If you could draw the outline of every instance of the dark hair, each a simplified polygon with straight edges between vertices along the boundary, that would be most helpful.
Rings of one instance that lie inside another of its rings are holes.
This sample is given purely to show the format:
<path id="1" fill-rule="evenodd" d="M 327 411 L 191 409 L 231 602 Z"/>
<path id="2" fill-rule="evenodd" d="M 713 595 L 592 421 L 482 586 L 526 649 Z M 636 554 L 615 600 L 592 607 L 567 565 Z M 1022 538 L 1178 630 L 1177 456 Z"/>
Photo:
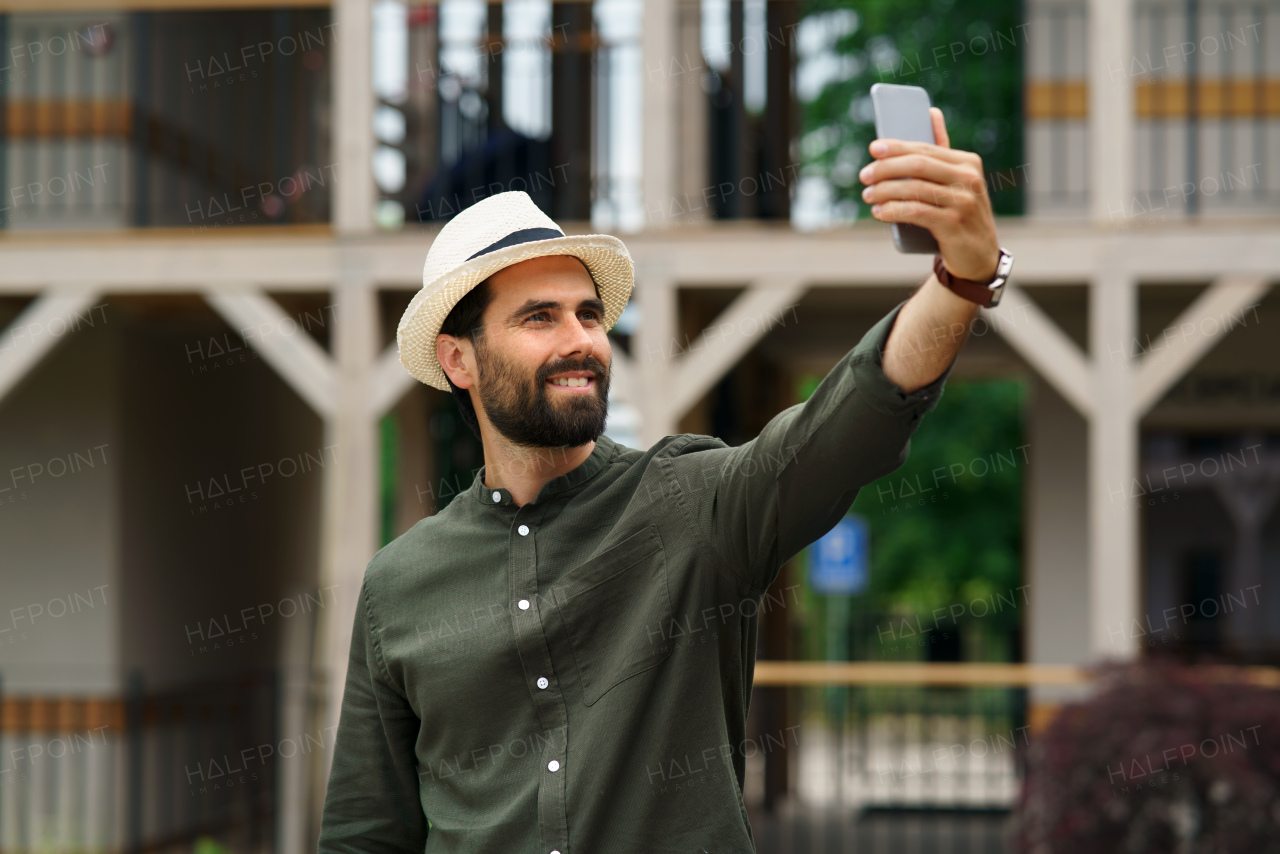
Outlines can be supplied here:
<path id="1" fill-rule="evenodd" d="M 479 350 L 484 338 L 482 318 L 493 297 L 489 279 L 485 279 L 465 294 L 447 315 L 440 329 L 440 333 L 467 339 Z M 468 390 L 460 388 L 445 374 L 453 396 L 464 421 L 479 439 L 481 435 L 477 417 Z"/>

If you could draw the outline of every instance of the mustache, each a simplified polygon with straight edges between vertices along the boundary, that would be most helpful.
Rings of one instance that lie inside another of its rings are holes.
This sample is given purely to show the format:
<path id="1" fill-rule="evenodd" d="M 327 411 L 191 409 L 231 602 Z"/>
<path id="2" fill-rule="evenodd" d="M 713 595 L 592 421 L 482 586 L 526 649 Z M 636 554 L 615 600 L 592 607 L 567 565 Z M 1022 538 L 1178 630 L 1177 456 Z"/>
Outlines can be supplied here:
<path id="1" fill-rule="evenodd" d="M 545 381 L 554 375 L 567 372 L 584 371 L 590 371 L 598 380 L 608 375 L 608 368 L 598 360 L 591 357 L 578 364 L 562 363 L 540 372 L 539 381 Z"/>

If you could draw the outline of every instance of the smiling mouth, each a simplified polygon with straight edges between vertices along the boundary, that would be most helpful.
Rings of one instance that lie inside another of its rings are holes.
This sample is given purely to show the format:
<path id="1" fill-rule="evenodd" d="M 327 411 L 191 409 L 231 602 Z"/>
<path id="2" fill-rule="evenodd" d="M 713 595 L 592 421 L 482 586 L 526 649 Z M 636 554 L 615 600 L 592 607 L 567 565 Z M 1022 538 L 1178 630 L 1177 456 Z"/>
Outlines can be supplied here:
<path id="1" fill-rule="evenodd" d="M 595 381 L 594 377 L 587 378 L 572 378 L 567 382 L 574 383 L 569 385 L 557 381 L 553 379 L 547 379 L 546 384 L 566 392 L 582 394 L 593 392 Z"/>

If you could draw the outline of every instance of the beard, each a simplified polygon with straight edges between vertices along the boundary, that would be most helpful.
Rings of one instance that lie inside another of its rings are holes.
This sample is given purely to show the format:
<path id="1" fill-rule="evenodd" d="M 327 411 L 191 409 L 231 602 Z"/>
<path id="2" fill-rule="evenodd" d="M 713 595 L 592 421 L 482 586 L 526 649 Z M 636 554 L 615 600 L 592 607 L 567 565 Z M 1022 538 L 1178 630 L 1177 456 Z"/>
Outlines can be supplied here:
<path id="1" fill-rule="evenodd" d="M 598 439 L 604 430 L 608 411 L 609 368 L 590 355 L 580 362 L 564 361 L 543 367 L 530 376 L 514 364 L 505 361 L 482 346 L 476 347 L 479 379 L 478 394 L 490 422 L 499 433 L 516 445 L 539 448 L 577 447 Z M 591 392 L 586 393 L 550 392 L 547 380 L 551 375 L 572 371 L 589 371 L 594 374 Z M 550 400 L 552 393 L 564 399 L 557 401 Z"/>

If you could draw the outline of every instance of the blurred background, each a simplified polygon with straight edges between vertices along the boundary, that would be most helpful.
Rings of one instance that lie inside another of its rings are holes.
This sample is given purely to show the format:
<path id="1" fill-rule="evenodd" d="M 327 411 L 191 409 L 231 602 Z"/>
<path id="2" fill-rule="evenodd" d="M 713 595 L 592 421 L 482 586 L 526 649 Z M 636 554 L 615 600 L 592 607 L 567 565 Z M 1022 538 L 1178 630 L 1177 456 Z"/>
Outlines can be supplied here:
<path id="1" fill-rule="evenodd" d="M 777 413 L 804 400 L 835 362 L 930 273 L 927 257 L 900 255 L 858 196 L 874 124 L 867 90 L 875 81 L 923 86 L 945 114 L 953 146 L 981 154 L 1002 240 L 1018 259 L 1003 303 L 978 317 L 937 409 L 923 421 L 904 467 L 864 489 L 836 529 L 790 562 L 760 607 L 760 656 L 749 724 L 745 797 L 760 852 L 1273 851 L 1280 836 L 1280 518 L 1280 336 L 1280 3 L 1275 0 L 670 0 L 370 2 L 366 0 L 0 0 L 0 852 L 302 852 L 315 847 L 358 586 L 372 553 L 469 487 L 484 459 L 449 395 L 415 382 L 399 363 L 394 336 L 435 233 L 461 210 L 494 193 L 523 189 L 568 231 L 620 234 L 636 260 L 636 292 L 615 328 L 609 436 L 637 448 L 682 431 L 747 442 Z"/>

